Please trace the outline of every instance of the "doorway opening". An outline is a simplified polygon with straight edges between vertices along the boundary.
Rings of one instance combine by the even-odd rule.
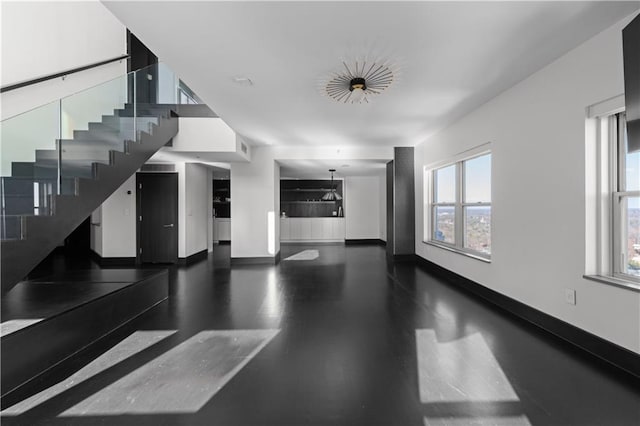
[[[212,236],[214,244],[227,245],[231,243],[231,191],[230,170],[218,167],[213,167],[213,180],[212,184],[213,204],[213,234]]]

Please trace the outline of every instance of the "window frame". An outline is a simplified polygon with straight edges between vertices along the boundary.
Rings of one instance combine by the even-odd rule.
[[[622,222],[619,207],[620,196],[638,195],[640,191],[619,191],[619,184],[624,182],[620,175],[625,169],[623,159],[619,156],[624,139],[618,137],[623,126],[618,116],[625,113],[624,95],[619,95],[587,107],[586,112],[586,157],[585,215],[587,226],[585,233],[585,269],[583,278],[603,284],[610,285],[640,293],[640,281],[637,277],[622,272],[623,268],[619,251],[622,246]]]
[[[612,277],[620,279],[640,283],[640,277],[626,273],[625,258],[626,257],[623,253],[624,242],[626,238],[623,234],[625,220],[625,216],[620,204],[624,198],[640,196],[640,191],[630,191],[626,189],[626,148],[624,145],[625,138],[621,136],[625,130],[626,122],[626,115],[624,110],[610,116],[609,120],[612,131],[609,135],[611,150],[610,164],[612,177],[610,188],[611,217],[610,226],[610,243],[611,251],[610,255],[611,263],[610,271]]]
[[[428,224],[428,229],[423,232],[423,243],[431,245],[489,263],[491,262],[491,253],[485,253],[466,247],[466,217],[465,212],[467,207],[488,207],[492,210],[492,202],[466,202],[466,190],[465,186],[466,172],[465,162],[487,155],[491,156],[491,170],[493,166],[493,160],[492,151],[485,146],[481,146],[477,152],[451,161],[424,168],[424,179],[428,181],[428,192],[424,195],[427,199],[426,210],[423,214],[428,215],[428,220],[424,220],[423,224]],[[454,243],[436,240],[434,233],[437,228],[436,224],[437,216],[435,212],[438,207],[454,207]],[[455,202],[436,202],[435,197],[437,190],[437,172],[451,166],[455,166]],[[492,189],[492,170],[490,176],[490,184]],[[492,236],[493,226],[490,226],[490,236]]]
[[[431,170],[431,188],[429,201],[431,218],[430,222],[429,241],[435,244],[441,244],[455,250],[458,239],[458,230],[457,223],[459,215],[457,204],[457,200],[459,200],[459,187],[458,183],[459,179],[459,173],[457,163],[450,163]],[[445,241],[435,240],[434,233],[436,226],[435,222],[437,218],[435,211],[438,207],[453,207],[454,211],[454,240],[453,244]],[[455,181],[454,186],[454,194],[455,200],[453,203],[449,202],[436,203],[434,199],[437,192],[437,180],[436,175],[437,171],[450,167],[451,166],[455,166],[454,171],[454,177]]]

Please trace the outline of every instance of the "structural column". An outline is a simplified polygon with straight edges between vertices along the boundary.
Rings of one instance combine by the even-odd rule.
[[[272,149],[268,147],[260,147],[252,150],[252,159],[250,163],[232,163],[230,172],[231,192],[231,263],[275,263],[279,260],[280,244],[280,224],[279,217],[280,193],[279,188],[280,168],[274,159]]]
[[[415,192],[414,169],[414,147],[394,147],[394,159],[387,164],[387,254],[398,259],[414,257],[415,249]]]

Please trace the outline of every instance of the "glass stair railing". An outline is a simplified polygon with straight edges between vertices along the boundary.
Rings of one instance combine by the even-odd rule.
[[[97,164],[111,164],[113,152],[127,153],[132,144],[140,143],[143,132],[150,133],[162,117],[168,117],[172,112],[178,112],[181,104],[202,103],[193,93],[165,64],[159,63],[127,74],[7,119],[0,122],[0,197],[1,207],[0,240],[20,240],[28,237],[25,217],[32,216],[55,215],[54,197],[61,195],[78,195],[78,179],[96,179]]]

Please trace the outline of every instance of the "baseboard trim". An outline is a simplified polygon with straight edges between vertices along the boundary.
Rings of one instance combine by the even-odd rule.
[[[178,265],[183,266],[187,266],[199,261],[206,259],[208,255],[208,249],[204,249],[200,251],[189,256],[185,258],[178,258]]]
[[[231,266],[250,265],[274,265],[280,263],[280,250],[275,256],[248,257],[231,257]]]
[[[322,245],[344,245],[346,240],[339,239],[334,240],[281,240],[281,245],[303,245],[307,244]]]
[[[101,266],[136,266],[136,257],[103,257],[94,251],[90,249],[90,255],[93,261],[97,263]]]
[[[230,245],[231,243],[231,241],[229,240],[216,240],[215,242],[220,245]]]
[[[380,239],[376,239],[375,238],[371,239],[345,239],[345,245],[377,245],[386,246],[386,242]]]
[[[640,379],[640,355],[591,333],[509,297],[497,292],[419,256],[415,255],[416,264],[433,273],[443,278],[449,283],[453,284],[530,323],[574,346],[603,362],[631,375],[636,379]]]

